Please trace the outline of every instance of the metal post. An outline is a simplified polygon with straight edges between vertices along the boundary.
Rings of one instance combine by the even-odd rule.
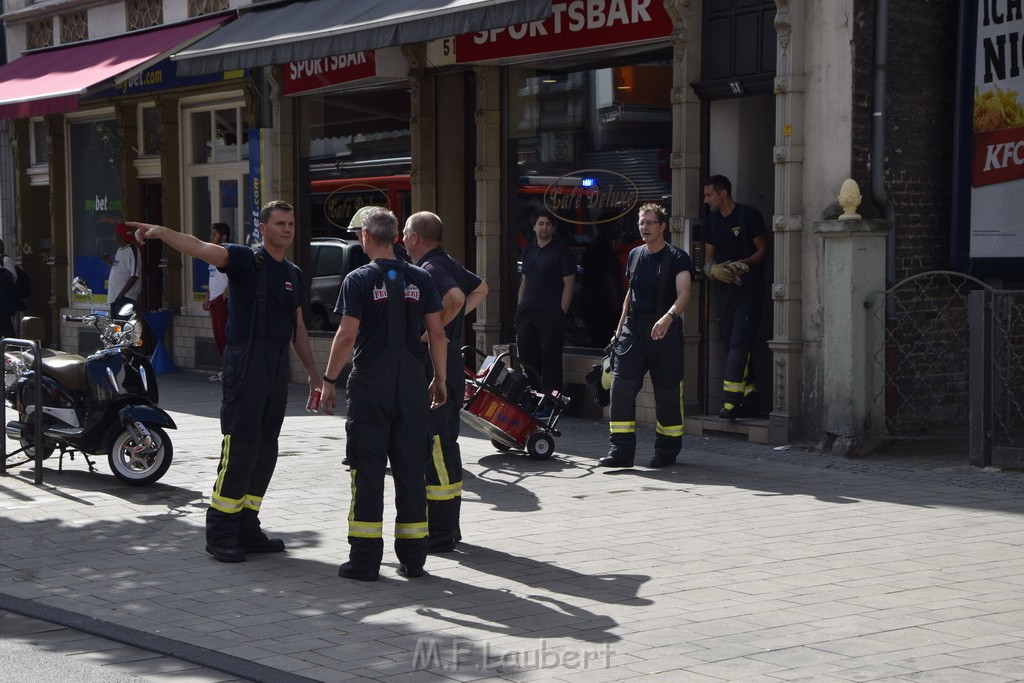
[[[987,466],[991,464],[992,452],[991,430],[992,426],[992,369],[991,365],[992,309],[992,292],[988,290],[976,290],[970,292],[968,298],[969,344],[969,461],[973,466]]]
[[[33,360],[35,399],[34,413],[35,417],[34,433],[35,455],[35,484],[39,485],[43,483],[42,410],[42,374],[41,347],[37,341],[13,338],[5,338],[0,341],[0,349],[5,355],[8,345],[25,346],[29,347],[33,355]],[[0,397],[0,415],[4,432],[4,436],[0,448],[0,473],[6,473],[6,424],[6,355],[5,358],[5,370],[3,384],[4,397]]]

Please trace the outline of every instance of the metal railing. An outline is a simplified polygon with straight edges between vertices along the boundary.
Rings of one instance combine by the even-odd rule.
[[[9,346],[27,347],[33,354],[34,387],[35,402],[34,407],[34,436],[35,484],[39,485],[43,484],[43,469],[42,422],[42,357],[40,343],[36,341],[16,338],[3,338],[0,342],[0,351],[4,353],[5,367],[3,386],[3,396],[6,397],[7,388],[6,353]],[[4,429],[4,437],[0,442],[0,474],[6,474],[7,468],[7,436],[6,431],[7,419],[6,412],[7,408],[5,399],[0,401],[0,422]],[[23,447],[10,455],[15,455],[27,449]]]

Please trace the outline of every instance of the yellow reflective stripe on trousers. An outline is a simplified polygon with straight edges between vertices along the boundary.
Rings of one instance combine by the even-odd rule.
[[[681,437],[684,433],[684,425],[663,426],[659,423],[656,423],[656,433],[662,435],[672,437]]]
[[[250,494],[246,494],[242,500],[243,508],[253,510],[259,513],[262,501],[262,497],[254,496]]]
[[[227,467],[230,451],[230,444],[231,438],[230,434],[224,434],[222,440],[221,460],[219,464],[217,477],[213,489],[213,493],[215,497],[220,493]]]
[[[355,520],[354,511],[356,492],[356,471],[353,467],[350,471],[351,494],[350,499],[350,506],[348,518],[348,536],[352,537],[373,539],[382,538],[382,534],[383,522],[379,522]]]
[[[745,397],[751,393],[758,391],[756,385],[748,383],[744,385],[743,393]]]
[[[438,480],[441,485],[447,485],[450,481],[446,468],[439,436],[434,435],[432,439],[432,449],[431,456],[434,469],[437,474]]]
[[[743,391],[744,386],[744,382],[736,382],[725,380],[723,382],[723,391],[731,393],[739,393]]]
[[[382,532],[383,522],[369,522],[354,520],[350,519],[348,525],[348,536],[352,537],[372,539],[382,538]]]
[[[428,523],[425,521],[422,522],[404,523],[395,523],[395,539],[415,539],[426,538],[428,535]]]
[[[454,484],[440,485],[426,485],[426,494],[427,500],[437,501],[444,500],[450,500],[460,496],[462,492],[462,481]]]
[[[232,514],[241,512],[243,508],[243,503],[242,499],[231,499],[220,496],[214,493],[211,498],[211,507],[217,510],[228,514]]]
[[[626,433],[634,433],[636,430],[636,421],[612,421],[608,423],[611,434]]]

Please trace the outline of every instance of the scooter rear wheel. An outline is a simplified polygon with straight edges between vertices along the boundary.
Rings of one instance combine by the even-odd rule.
[[[34,459],[36,452],[33,439],[21,438],[19,444],[23,450],[23,454],[27,457]],[[55,446],[44,442],[41,450],[43,460],[48,458],[55,452]],[[19,420],[23,422],[28,422],[30,418],[25,412],[19,415]]]
[[[134,454],[131,449],[136,445],[133,436],[126,430],[121,432],[113,442],[108,458],[109,465],[115,476],[124,483],[133,486],[145,486],[158,481],[166,472],[172,463],[173,447],[170,439],[162,428],[146,424],[146,428],[157,445],[157,449],[150,453]]]

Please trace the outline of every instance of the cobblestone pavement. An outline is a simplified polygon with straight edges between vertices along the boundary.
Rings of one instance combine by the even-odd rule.
[[[626,681],[658,674],[667,680],[1002,681],[1024,680],[1024,497],[1024,474],[968,467],[957,445],[928,444],[862,460],[842,460],[797,446],[786,451],[726,438],[687,436],[680,464],[661,470],[647,469],[653,435],[644,430],[636,469],[610,472],[595,465],[606,449],[606,424],[564,419],[553,460],[535,461],[520,453],[500,453],[468,428],[462,439],[466,476],[460,551],[429,558],[426,577],[410,580],[397,575],[387,522],[385,563],[378,583],[345,582],[336,571],[345,558],[349,479],[342,464],[343,419],[303,413],[305,390],[293,385],[278,469],[263,509],[264,526],[287,541],[289,552],[233,565],[217,563],[203,552],[203,518],[219,447],[219,388],[195,372],[160,376],[163,405],[176,419],[174,464],[161,483],[137,490],[118,484],[101,457],[93,474],[78,458],[59,471],[51,458],[42,487],[33,484],[30,465],[13,466],[0,481],[0,608],[84,631],[248,680],[486,680]],[[394,515],[390,487],[385,517]]]

